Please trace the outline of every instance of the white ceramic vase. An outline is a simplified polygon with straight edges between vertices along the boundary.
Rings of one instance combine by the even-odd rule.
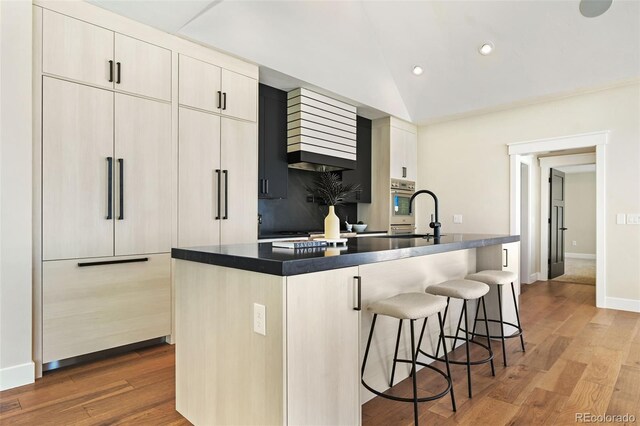
[[[338,217],[335,213],[335,206],[330,205],[329,208],[329,212],[325,219],[324,224],[325,239],[338,239],[340,236],[340,222]]]

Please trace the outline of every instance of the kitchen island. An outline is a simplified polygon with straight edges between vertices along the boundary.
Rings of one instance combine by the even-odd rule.
[[[519,236],[463,234],[449,234],[436,241],[432,238],[390,237],[352,238],[345,247],[290,249],[275,248],[268,243],[172,249],[176,297],[176,405],[179,412],[195,425],[220,424],[291,425],[314,424],[360,424],[360,405],[374,396],[360,386],[360,366],[372,317],[365,309],[369,303],[400,293],[422,291],[427,286],[483,269],[518,270]],[[378,389],[387,389],[398,321],[380,318],[368,363],[366,381]],[[489,317],[497,317],[497,296],[494,288],[486,298]],[[450,329],[455,327],[461,307],[454,300],[445,326]],[[424,336],[423,349],[429,350],[437,335],[435,321]],[[409,356],[409,327],[403,333],[399,356]],[[397,382],[409,375],[408,365],[399,365],[396,372]],[[506,322],[514,319],[513,306],[505,303],[503,309]]]

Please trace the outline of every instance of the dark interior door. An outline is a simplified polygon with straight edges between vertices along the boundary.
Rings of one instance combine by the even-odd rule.
[[[568,229],[565,226],[565,174],[555,169],[551,169],[550,178],[550,210],[549,227],[550,231],[549,264],[549,280],[564,274],[565,244],[564,231]]]

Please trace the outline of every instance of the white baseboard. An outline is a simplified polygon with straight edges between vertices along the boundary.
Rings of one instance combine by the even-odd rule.
[[[595,260],[597,255],[593,254],[573,253],[572,253],[565,252],[565,258],[585,259],[590,260]]]
[[[607,297],[605,303],[605,307],[611,309],[621,310],[640,313],[640,300],[610,297]]]
[[[35,364],[32,362],[0,369],[0,391],[1,391],[32,383],[35,381]]]
[[[525,284],[530,284],[540,280],[540,274],[539,272],[535,272],[529,276],[528,282]]]

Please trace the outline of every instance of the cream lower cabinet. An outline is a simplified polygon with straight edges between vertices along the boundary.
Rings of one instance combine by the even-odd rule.
[[[357,294],[355,277],[359,267],[353,267],[294,276],[284,277],[179,260],[174,260],[176,288],[176,409],[194,425],[234,424],[239,425],[357,425],[361,423],[360,402],[359,311],[355,310]],[[253,331],[253,312],[255,303],[265,306],[267,334],[263,335]]]
[[[43,362],[46,363],[167,335],[171,333],[171,294],[169,254],[115,258],[111,257],[79,260],[52,261],[43,263]]]
[[[113,109],[114,103],[112,92],[44,76],[43,80],[42,187],[43,260],[108,256],[113,255],[113,235],[114,231],[113,210],[113,179],[114,155],[113,151],[114,119]]]
[[[358,267],[340,269],[287,277],[287,324],[286,331],[287,353],[287,419],[289,425],[359,425],[361,419],[360,398],[359,311],[355,310],[357,294],[355,278],[358,274]]]
[[[181,107],[179,111],[179,203],[178,242],[181,247],[255,242],[257,238],[257,190],[254,184],[257,178],[257,145],[256,124],[222,117],[213,114]]]

